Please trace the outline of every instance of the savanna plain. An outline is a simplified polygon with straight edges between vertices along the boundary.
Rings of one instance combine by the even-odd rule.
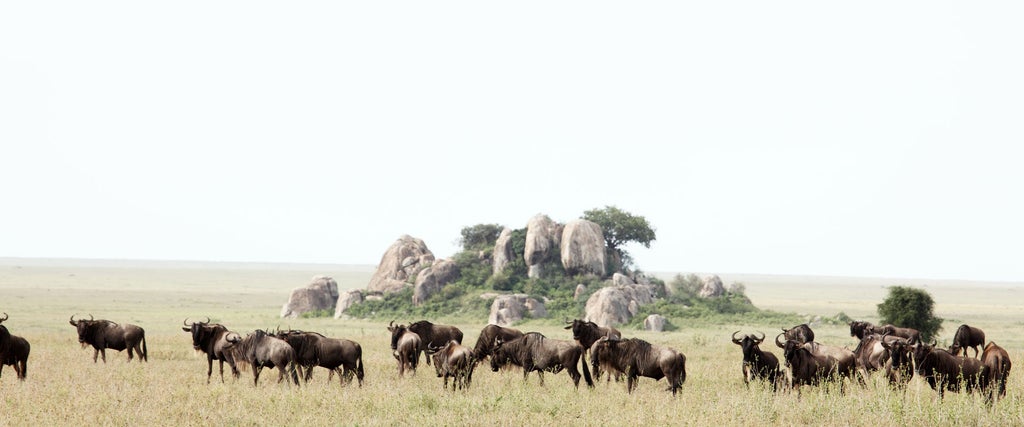
[[[627,425],[1024,425],[1024,284],[786,276],[722,275],[724,282],[743,281],[748,296],[758,308],[829,319],[841,311],[856,320],[878,322],[876,307],[886,296],[886,285],[909,285],[925,288],[935,300],[935,315],[945,319],[939,345],[947,345],[961,322],[984,329],[988,338],[1009,350],[1013,364],[1006,398],[988,407],[979,395],[948,393],[943,400],[916,376],[904,392],[891,389],[881,374],[870,377],[865,387],[847,383],[844,393],[835,387],[804,387],[802,392],[775,393],[761,385],[743,385],[740,349],[729,340],[733,331],[767,333],[763,349],[782,355],[770,341],[783,325],[740,320],[727,324],[674,322],[679,329],[664,334],[623,328],[623,335],[674,348],[687,355],[687,379],[678,397],[664,390],[667,383],[641,377],[637,390],[627,395],[624,384],[599,380],[594,389],[574,389],[567,373],[548,374],[542,387],[533,373],[526,382],[518,371],[491,372],[487,363],[478,366],[469,390],[444,391],[432,368],[422,364],[414,376],[398,377],[390,349],[386,320],[338,320],[331,318],[279,319],[279,313],[292,288],[307,284],[313,275],[332,275],[343,290],[365,287],[373,266],[0,259],[0,311],[10,315],[3,325],[32,344],[27,381],[18,381],[12,368],[6,366],[0,379],[0,425]],[[277,371],[263,370],[258,387],[253,385],[251,370],[222,382],[215,363],[212,382],[206,383],[206,357],[192,350],[190,335],[181,330],[183,320],[208,318],[244,334],[258,328],[295,328],[355,340],[362,345],[366,376],[363,386],[327,383],[327,371],[317,367],[312,381],[297,387],[277,382]],[[92,348],[81,349],[69,316],[90,316],[139,325],[146,330],[149,361],[128,363],[126,352],[107,351],[108,362],[92,363]],[[828,321],[813,325],[818,342],[852,348],[857,345],[846,324]],[[513,326],[524,331],[539,331],[552,338],[572,339],[558,319],[535,319]],[[488,319],[427,319],[456,325],[465,332],[464,344],[472,346]],[[402,324],[421,319],[398,319]]]

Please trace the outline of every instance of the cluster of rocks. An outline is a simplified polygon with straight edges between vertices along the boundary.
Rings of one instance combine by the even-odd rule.
[[[525,248],[522,256],[528,268],[528,277],[533,278],[541,277],[543,265],[554,257],[557,249],[560,261],[564,269],[571,274],[593,274],[599,276],[605,276],[605,245],[603,233],[599,225],[590,221],[579,219],[563,224],[556,223],[546,215],[538,214],[529,220],[527,224]],[[519,254],[513,254],[511,235],[513,230],[506,228],[500,233],[493,252],[492,265],[494,274],[500,274]]]
[[[326,276],[316,276],[312,278],[311,283],[305,286],[296,288],[292,291],[288,301],[283,306],[281,312],[280,317],[285,318],[296,318],[304,313],[322,310],[329,311],[334,311],[336,303],[339,298],[339,294],[337,282],[333,278]]]

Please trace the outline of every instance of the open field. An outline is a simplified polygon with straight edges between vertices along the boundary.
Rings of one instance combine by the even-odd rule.
[[[877,322],[875,307],[886,295],[883,286],[896,284],[925,285],[936,301],[936,315],[949,319],[940,335],[948,341],[961,321],[983,328],[989,337],[1008,349],[1016,366],[1011,375],[1008,398],[988,409],[978,396],[948,394],[944,400],[917,378],[905,393],[891,391],[877,375],[863,388],[848,385],[846,393],[805,387],[799,398],[796,393],[774,394],[759,387],[745,388],[740,377],[740,350],[728,340],[733,330],[774,332],[781,326],[752,323],[705,326],[660,334],[625,329],[624,334],[675,348],[686,354],[688,379],[676,399],[664,390],[666,383],[643,378],[634,394],[626,395],[624,384],[600,382],[594,390],[574,390],[566,373],[546,374],[546,385],[540,388],[534,375],[525,384],[518,372],[494,373],[481,364],[469,392],[443,392],[430,367],[422,366],[416,377],[397,379],[384,321],[317,319],[280,320],[277,316],[291,289],[308,283],[313,274],[334,276],[342,290],[364,286],[372,271],[366,266],[229,264],[0,259],[0,310],[11,316],[3,325],[32,342],[28,382],[18,382],[9,366],[0,380],[0,425],[339,425],[479,424],[484,425],[729,425],[748,424],[903,425],[1024,425],[1024,338],[1022,334],[1024,289],[1018,284],[736,275],[722,275],[724,282],[744,281],[749,297],[761,308],[828,317],[842,311],[855,318]],[[298,388],[276,383],[277,372],[263,370],[259,387],[253,387],[251,371],[222,384],[216,373],[210,385],[205,384],[206,357],[192,352],[190,337],[179,328],[184,317],[208,317],[242,333],[258,328],[293,327],[356,340],[363,345],[366,381],[362,388],[326,383],[326,371],[317,369],[313,382]],[[125,352],[108,351],[108,363],[93,364],[91,349],[81,349],[67,317],[75,313],[140,325],[146,329],[150,360],[144,364],[127,364]],[[856,344],[844,325],[815,326],[819,342],[852,347]],[[516,327],[540,331],[553,338],[571,338],[555,321],[533,321]],[[465,344],[472,345],[487,319],[450,319],[466,333]],[[776,347],[763,347],[780,355]]]

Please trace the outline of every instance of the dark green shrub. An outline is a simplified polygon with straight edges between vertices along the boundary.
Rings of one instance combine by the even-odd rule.
[[[889,288],[889,293],[887,298],[876,307],[882,324],[890,323],[896,326],[914,328],[920,332],[922,340],[928,341],[941,329],[942,319],[934,316],[932,311],[934,302],[930,294],[921,289],[901,286],[894,286]]]

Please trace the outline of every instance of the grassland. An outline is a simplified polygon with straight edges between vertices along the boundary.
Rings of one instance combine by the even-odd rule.
[[[292,288],[306,284],[314,274],[334,276],[342,289],[364,287],[371,270],[364,266],[219,264],[0,259],[0,310],[11,315],[5,326],[32,342],[28,382],[18,382],[9,366],[0,380],[0,425],[514,425],[808,425],[1024,425],[1023,337],[1024,289],[1019,284],[723,275],[723,280],[745,282],[748,295],[758,307],[827,318],[841,311],[857,319],[876,320],[875,305],[884,298],[886,284],[925,285],[936,301],[936,315],[950,320],[940,335],[948,340],[958,323],[965,322],[984,328],[989,337],[1007,348],[1017,366],[1011,376],[1009,398],[989,408],[977,396],[950,394],[943,400],[917,378],[905,393],[892,391],[876,375],[864,389],[853,385],[843,393],[825,388],[778,394],[741,383],[739,349],[728,340],[732,330],[776,332],[780,326],[751,322],[693,327],[682,324],[677,332],[659,333],[630,330],[623,333],[675,348],[687,354],[688,380],[677,398],[664,391],[665,383],[644,379],[631,396],[622,384],[600,382],[595,389],[573,389],[567,374],[547,375],[547,385],[540,388],[534,375],[525,383],[518,372],[493,372],[481,365],[468,392],[442,392],[439,379],[424,365],[415,377],[397,378],[383,322],[319,318],[282,320],[276,316]],[[208,316],[241,332],[276,326],[322,331],[326,335],[354,339],[363,345],[367,380],[362,388],[326,383],[326,371],[317,371],[312,382],[298,388],[276,383],[276,372],[264,371],[259,386],[253,387],[251,371],[221,384],[215,371],[213,383],[205,384],[206,357],[192,352],[189,336],[180,330],[182,319]],[[137,324],[146,328],[150,362],[126,364],[126,353],[108,352],[108,364],[91,362],[92,349],[81,349],[67,317],[77,313]],[[820,324],[814,328],[820,342],[854,347],[845,325]],[[518,326],[557,338],[569,337],[556,321],[535,320]],[[466,344],[473,344],[486,319],[445,319],[466,331]]]

